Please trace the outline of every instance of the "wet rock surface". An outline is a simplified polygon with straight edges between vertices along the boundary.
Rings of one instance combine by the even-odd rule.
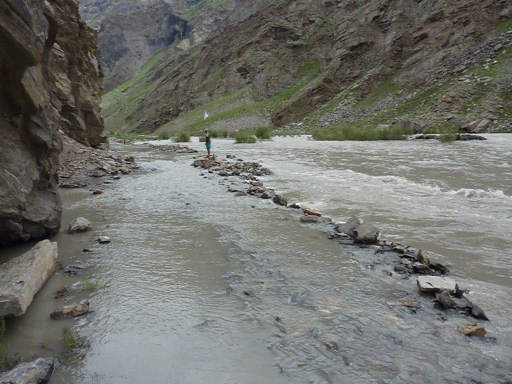
[[[21,363],[17,365],[14,369],[4,373],[0,373],[0,384],[44,384],[49,380],[53,372],[54,367],[54,363],[53,359],[39,358],[33,361]]]
[[[460,329],[465,336],[474,336],[481,337],[485,336],[487,332],[482,324],[464,324],[460,326]]]
[[[89,301],[85,300],[77,304],[67,305],[62,308],[51,313],[50,316],[52,320],[61,320],[70,318],[79,317],[88,313],[89,313]]]
[[[20,256],[0,265],[0,318],[23,315],[32,302],[34,297],[43,286],[55,270],[58,255],[57,244],[53,243],[48,240],[44,240],[35,245],[32,249]]]
[[[68,233],[72,233],[83,232],[89,231],[92,227],[92,225],[88,219],[81,217],[79,217],[75,219],[68,225]]]

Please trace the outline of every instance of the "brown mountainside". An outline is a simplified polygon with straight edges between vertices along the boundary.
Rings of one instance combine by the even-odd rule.
[[[266,122],[282,126],[309,116],[311,125],[357,122],[361,115],[371,116],[371,123],[387,123],[396,118],[414,118],[430,124],[439,124],[455,113],[456,121],[484,114],[497,121],[510,119],[508,112],[510,73],[508,67],[512,37],[511,6],[507,0],[416,1],[381,0],[367,1],[315,0],[287,0],[271,5],[239,23],[230,25],[202,44],[181,55],[171,50],[137,76],[128,84],[108,94],[104,99],[105,113],[109,129],[140,131],[195,129],[211,124],[215,127],[244,125],[243,117],[258,116],[257,125]],[[207,124],[200,121],[199,109],[215,108]],[[488,68],[480,70],[481,60],[491,60]]]

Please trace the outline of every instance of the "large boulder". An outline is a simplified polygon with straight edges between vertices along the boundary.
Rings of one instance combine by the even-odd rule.
[[[11,316],[19,316],[24,314],[31,303],[36,294],[43,286],[48,279],[55,271],[58,254],[57,243],[45,240],[40,242],[22,256],[14,258],[0,266],[0,318]]]
[[[54,363],[53,359],[39,358],[33,361],[21,363],[19,364],[13,369],[4,373],[0,374],[0,384],[44,384],[49,380],[53,372],[54,367]]]
[[[465,124],[461,127],[461,130],[468,133],[481,133],[486,132],[490,129],[491,121],[487,119],[482,119],[480,120],[472,121],[472,122]]]

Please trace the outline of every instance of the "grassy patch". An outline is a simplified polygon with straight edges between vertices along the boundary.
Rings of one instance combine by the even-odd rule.
[[[62,333],[62,337],[64,346],[64,350],[62,354],[58,357],[59,362],[64,365],[70,365],[83,359],[86,353],[85,349],[87,349],[89,345],[85,338],[81,337],[78,333],[74,332],[67,328],[63,328]]]
[[[180,131],[176,137],[175,141],[178,142],[190,142],[190,135],[188,132],[182,131],[181,133]]]
[[[377,126],[361,126],[361,124],[351,124],[353,125],[334,126],[313,130],[313,139],[321,141],[343,141],[347,140],[356,141],[394,140],[401,140],[405,139],[407,135],[411,135],[413,131],[407,128],[399,126],[392,126],[388,128],[377,128]]]
[[[496,26],[496,30],[499,32],[506,32],[510,30],[512,30],[512,19],[508,19],[510,20],[505,20],[498,22]]]
[[[364,108],[373,105],[377,101],[382,99],[386,97],[395,95],[400,89],[390,80],[386,80],[381,83],[372,93],[365,98],[359,101],[356,105],[356,107]]]

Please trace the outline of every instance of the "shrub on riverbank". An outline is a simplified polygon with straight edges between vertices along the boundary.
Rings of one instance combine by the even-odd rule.
[[[273,129],[273,127],[269,126],[260,126],[262,127],[257,127],[255,130],[255,134],[257,138],[262,139],[270,139],[272,135]]]
[[[190,140],[190,134],[187,132],[180,132],[176,137],[175,141],[178,142],[189,142]]]
[[[235,135],[235,142],[238,143],[256,143],[257,139],[256,138],[252,133],[252,132],[242,130],[242,131],[237,132]]]
[[[412,129],[397,125],[389,127],[381,128],[374,126],[367,126],[363,127],[354,125],[347,125],[343,126],[334,126],[317,129],[313,131],[313,139],[321,141],[343,141],[347,140],[360,141],[391,140],[402,140],[406,138],[406,136],[414,133]]]
[[[167,132],[161,132],[160,134],[159,132],[158,139],[161,140],[168,140],[170,138],[170,134]]]

